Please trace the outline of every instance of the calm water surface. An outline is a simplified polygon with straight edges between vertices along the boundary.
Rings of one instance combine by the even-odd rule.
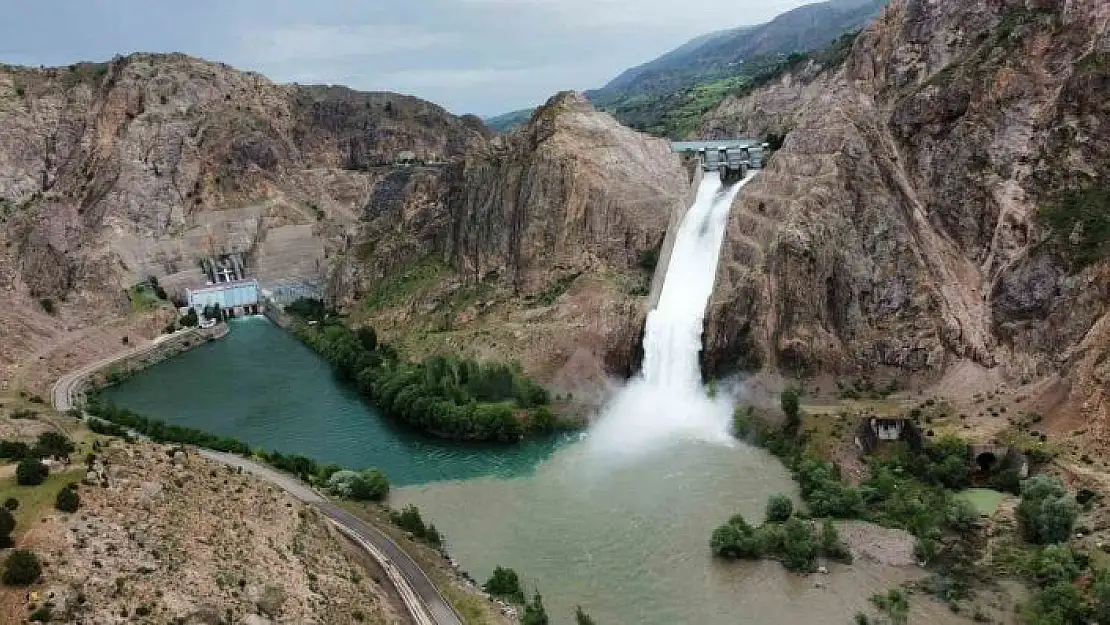
[[[555,623],[572,623],[574,606],[580,604],[604,625],[848,623],[857,610],[867,609],[867,597],[896,583],[907,574],[864,563],[834,569],[834,575],[806,578],[789,575],[775,562],[728,564],[711,559],[707,542],[712,529],[737,511],[758,524],[768,495],[795,492],[788,472],[769,454],[741,445],[732,448],[691,441],[678,443],[647,456],[624,458],[618,464],[583,443],[547,441],[516,447],[476,447],[432,441],[388,424],[351,390],[335,380],[327,363],[287,334],[261,318],[234,320],[231,335],[146,370],[105,395],[140,413],[234,437],[259,447],[303,454],[352,467],[377,466],[388,473],[395,485],[390,504],[416,503],[446,536],[450,551],[476,579],[485,579],[497,564],[517,568],[530,589],[539,587]],[[923,622],[938,622],[945,617],[934,613]]]
[[[539,461],[549,456],[557,444],[554,440],[531,442],[521,446],[462,445],[426,438],[387,422],[350,387],[336,380],[327,362],[262,316],[232,320],[232,331],[225,339],[214,341],[141,372],[123,384],[104,392],[105,398],[141,414],[243,440],[254,447],[304,454],[323,462],[334,462],[353,468],[378,467],[385,471],[396,486],[488,475],[515,476],[531,472]]]

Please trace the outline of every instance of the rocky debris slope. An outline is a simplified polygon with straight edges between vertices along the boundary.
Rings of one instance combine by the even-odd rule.
[[[55,512],[26,538],[45,561],[44,584],[36,589],[44,599],[52,597],[54,617],[77,623],[171,622],[192,623],[400,623],[403,607],[391,603],[381,571],[364,569],[362,556],[314,509],[295,501],[279,490],[252,477],[163,446],[113,442],[99,455],[80,486],[81,508],[74,514]]]
[[[897,0],[857,40],[845,63],[833,72],[794,74],[742,98],[732,98],[707,117],[705,131],[723,134],[787,134],[784,145],[734,206],[707,328],[706,364],[718,371],[771,365],[795,373],[881,374],[904,378],[934,378],[961,359],[1004,370],[1006,378],[1022,383],[1077,365],[1096,371],[1107,345],[1091,337],[1103,327],[1109,301],[1103,259],[1084,263],[1083,250],[1102,249],[1105,219],[1073,199],[1110,182],[1110,139],[1105,91],[1110,81],[1110,5],[1096,0],[1002,0],[985,4],[943,0]]]

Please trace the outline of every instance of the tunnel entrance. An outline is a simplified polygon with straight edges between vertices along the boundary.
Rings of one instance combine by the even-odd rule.
[[[987,451],[979,454],[976,458],[975,461],[978,468],[981,473],[988,474],[992,472],[998,465],[998,457],[992,452]]]

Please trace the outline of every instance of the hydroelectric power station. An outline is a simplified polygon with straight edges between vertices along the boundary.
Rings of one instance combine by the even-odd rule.
[[[718,171],[722,183],[729,184],[746,179],[750,170],[757,170],[763,167],[764,153],[768,145],[758,141],[749,139],[733,139],[729,140],[694,141],[672,142],[672,148],[676,153],[696,155],[705,171]]]

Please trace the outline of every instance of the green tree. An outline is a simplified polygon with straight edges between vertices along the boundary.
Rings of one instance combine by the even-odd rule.
[[[526,604],[521,621],[521,625],[549,625],[549,618],[544,607],[541,594],[537,591],[530,602]]]
[[[766,505],[765,517],[767,522],[774,523],[782,523],[788,520],[793,514],[793,502],[788,496],[781,494],[776,494],[769,498]]]
[[[583,609],[580,605],[576,607],[576,614],[575,612],[576,625],[596,625],[596,623]]]
[[[525,597],[517,574],[513,569],[497,566],[482,588],[491,595],[514,603],[521,604],[525,603]]]
[[[5,560],[2,581],[7,586],[27,586],[38,580],[42,572],[42,568],[38,558],[33,552],[26,550],[13,550]]]
[[[790,387],[780,392],[780,406],[786,418],[786,429],[790,432],[794,433],[799,429],[801,422],[800,397],[800,391],[794,387]]]
[[[60,459],[66,458],[75,451],[76,447],[70,439],[64,435],[51,431],[40,435],[33,449],[32,454],[38,458],[49,457]]]
[[[1023,616],[1023,622],[1027,625],[1066,625],[1084,623],[1088,622],[1091,611],[1084,599],[1082,592],[1074,583],[1060,582],[1046,587],[1036,592],[1026,605]]]
[[[371,468],[363,471],[359,474],[358,479],[352,481],[350,495],[352,499],[363,501],[369,500],[376,501],[383,501],[389,493],[390,485],[388,477],[378,469]]]
[[[369,352],[374,352],[377,348],[377,337],[375,329],[370,326],[365,326],[357,329],[357,335],[359,342],[364,349]]]
[[[781,556],[784,566],[793,572],[809,572],[814,569],[818,552],[818,542],[809,523],[795,517],[783,524],[783,543]]]
[[[853,559],[850,551],[845,543],[841,539],[839,533],[836,528],[831,519],[825,519],[822,524],[822,529],[820,541],[820,551],[827,558],[831,560],[850,564]]]
[[[1026,539],[1036,544],[1048,544],[1065,542],[1070,536],[1079,512],[1078,504],[1068,493],[1062,482],[1056,477],[1037,475],[1022,482],[1022,499],[1017,508],[1016,514]]]
[[[8,548],[12,546],[11,534],[15,527],[16,523],[15,519],[11,512],[6,508],[0,508],[0,548]]]
[[[181,317],[180,322],[181,326],[186,327],[196,327],[199,323],[199,318],[195,309],[190,307],[186,314]]]
[[[0,459],[17,460],[21,460],[31,455],[31,449],[26,443],[19,441],[0,440]]]
[[[1072,583],[1079,577],[1080,567],[1073,556],[1072,551],[1069,547],[1062,545],[1048,545],[1040,552],[1034,560],[1032,568],[1037,581],[1044,587],[1058,583]]]
[[[17,467],[16,474],[18,484],[24,486],[33,486],[42,484],[45,480],[49,473],[48,468],[40,461],[36,458],[26,458],[21,460]]]
[[[3,505],[4,510],[12,511],[18,509],[19,505],[19,501],[14,497],[9,497],[4,500]]]
[[[76,512],[80,504],[80,498],[75,488],[68,486],[59,491],[56,496],[55,507],[61,511],[71,513]]]

